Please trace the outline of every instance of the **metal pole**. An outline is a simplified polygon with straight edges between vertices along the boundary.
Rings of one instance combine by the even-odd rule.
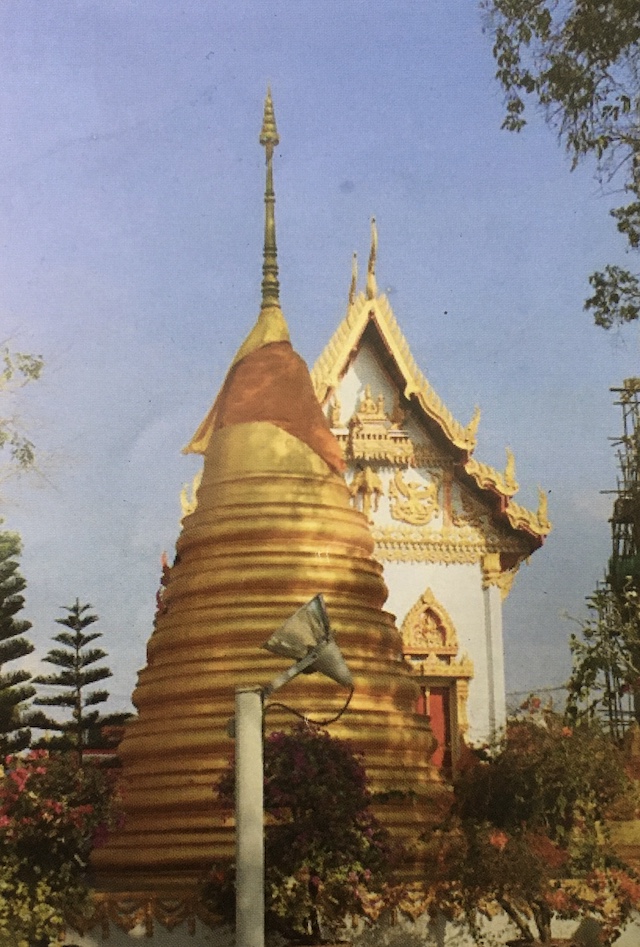
[[[264,947],[264,826],[263,793],[263,711],[262,692],[260,688],[239,687],[235,692],[235,764],[236,798],[236,947]]]

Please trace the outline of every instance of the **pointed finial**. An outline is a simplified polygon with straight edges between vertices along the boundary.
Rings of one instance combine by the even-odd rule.
[[[263,122],[259,140],[261,145],[265,146],[266,156],[265,220],[265,228],[263,262],[262,301],[261,307],[263,311],[270,307],[279,307],[279,288],[275,220],[275,195],[273,185],[273,174],[272,161],[274,148],[280,143],[276,125],[271,90],[269,86],[265,100]]]
[[[516,479],[516,466],[515,457],[511,448],[506,447],[506,466],[503,477],[505,485],[509,494],[515,494],[518,490],[519,486]]]
[[[374,299],[378,294],[375,271],[377,255],[377,240],[378,242],[376,223],[375,217],[371,217],[371,246],[368,264],[368,269],[366,289],[366,295],[368,299]]]
[[[465,429],[465,435],[470,440],[475,440],[481,418],[481,409],[477,404],[474,409],[474,412],[472,417]]]
[[[276,125],[271,90],[269,85],[267,92],[264,108],[263,123],[260,135],[260,144],[267,147],[270,145],[276,147],[279,143],[279,138]]]
[[[547,492],[540,487],[538,487],[538,501],[537,518],[539,526],[543,531],[548,532],[551,530],[551,525],[548,514],[548,497]]]
[[[352,259],[352,273],[348,299],[350,307],[354,305],[356,295],[357,287],[358,270],[357,263],[357,253],[354,252]]]

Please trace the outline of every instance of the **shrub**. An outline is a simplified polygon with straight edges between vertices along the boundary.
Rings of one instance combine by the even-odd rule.
[[[609,842],[605,820],[609,811],[630,788],[620,753],[610,739],[595,726],[567,727],[561,718],[547,712],[536,719],[523,719],[510,722],[504,741],[491,753],[479,753],[455,782],[454,808],[439,834],[437,852],[430,879],[437,906],[453,918],[463,916],[478,935],[478,914],[490,917],[502,909],[513,922],[524,942],[534,942],[534,931],[542,944],[550,942],[552,917],[577,918],[586,915],[597,919],[602,927],[602,944],[611,944],[640,899],[640,882],[616,857]]]
[[[289,733],[273,733],[265,739],[265,809],[267,816],[265,835],[266,888],[266,927],[299,942],[318,942],[324,935],[335,936],[349,915],[375,917],[384,905],[384,880],[389,858],[388,840],[369,808],[371,799],[364,767],[347,743],[334,738],[319,728],[302,724]],[[217,866],[206,891],[215,906],[230,915],[234,909],[233,866]],[[217,785],[219,797],[229,807],[233,807],[234,771],[232,762]]]
[[[80,914],[88,905],[89,891],[86,880],[87,860],[92,847],[104,840],[113,820],[113,774],[92,763],[77,767],[72,757],[50,756],[45,750],[36,750],[25,756],[6,757],[0,776],[0,942],[16,947],[33,947],[54,937],[63,926],[68,913]]]

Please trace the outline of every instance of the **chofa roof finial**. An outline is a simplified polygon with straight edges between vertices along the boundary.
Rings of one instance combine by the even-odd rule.
[[[350,308],[354,305],[357,291],[358,268],[357,263],[357,253],[354,252],[352,258],[352,272],[348,300]]]
[[[366,293],[367,299],[373,299],[377,296],[378,292],[375,272],[377,256],[377,246],[378,238],[375,217],[371,217],[371,246],[368,264],[368,268],[366,288]]]

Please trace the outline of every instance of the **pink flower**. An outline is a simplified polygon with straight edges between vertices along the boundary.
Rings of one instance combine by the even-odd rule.
[[[19,792],[23,791],[27,782],[31,774],[29,770],[23,767],[10,771],[9,777],[16,786]]]

